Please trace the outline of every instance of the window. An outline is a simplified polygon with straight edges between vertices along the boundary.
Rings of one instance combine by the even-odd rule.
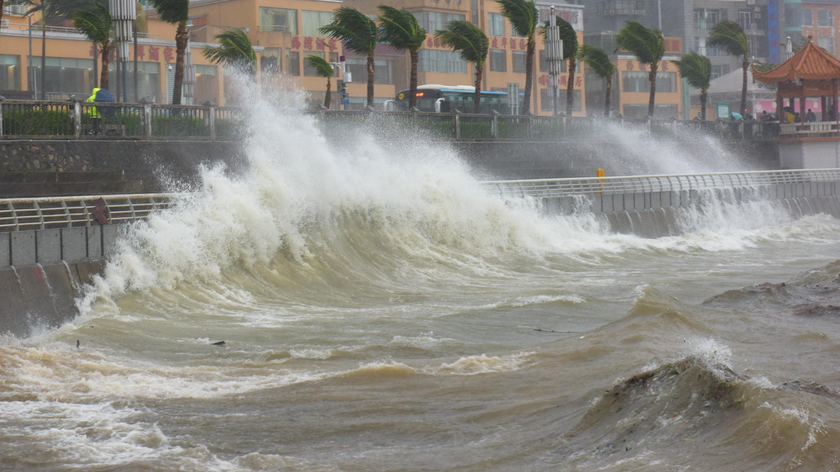
[[[287,48],[286,51],[286,62],[285,73],[290,76],[300,76],[300,52],[296,51],[292,51]]]
[[[712,65],[711,79],[713,80],[729,73],[729,66],[725,65]]]
[[[623,114],[626,119],[646,119],[648,115],[649,104],[625,104],[623,107]],[[670,104],[655,104],[654,109],[654,117],[662,119],[667,119],[678,116],[678,106]]]
[[[834,53],[834,37],[818,37],[818,46],[824,49],[833,55]]]
[[[718,22],[726,20],[726,10],[710,9],[699,8],[694,10],[694,29],[708,30],[712,29]]]
[[[553,112],[554,108],[554,101],[553,89],[550,88],[546,89],[540,89],[541,112],[549,111]],[[558,111],[565,114],[567,103],[567,91],[563,89],[558,89]],[[582,110],[581,90],[576,88],[573,92],[573,112],[581,112]]]
[[[834,22],[833,17],[833,10],[828,10],[818,9],[818,27],[832,27]]]
[[[488,13],[488,35],[495,36],[505,36],[505,31],[504,18],[502,14],[498,13]]]
[[[374,58],[374,84],[393,84],[393,60],[389,59],[380,59]],[[352,74],[352,83],[367,83],[368,78],[367,67],[367,58],[347,58],[345,67],[347,71]]]
[[[739,25],[745,30],[752,30],[752,24],[751,20],[752,16],[752,12],[749,10],[739,10]]]
[[[297,10],[261,7],[260,10],[260,22],[259,27],[260,31],[273,31],[284,32],[293,34],[297,34]]]
[[[281,49],[279,48],[265,48],[260,59],[260,70],[264,73],[278,73],[282,72]]]
[[[158,97],[160,90],[159,81],[160,65],[156,62],[138,62],[138,75],[137,77],[139,97],[134,97],[134,63],[130,61],[126,63],[126,80],[129,101],[136,101],[140,98],[146,98],[149,100]],[[109,63],[109,81],[113,91],[117,82],[116,68],[119,64],[116,61]],[[195,66],[197,71],[197,76],[200,68],[209,66]],[[215,66],[210,66],[215,72]]]
[[[627,92],[650,92],[650,88],[649,73],[642,71],[626,71],[622,73],[622,91]],[[676,73],[672,72],[658,72],[656,79],[656,89],[657,93],[666,93],[677,92],[677,82]]]
[[[463,21],[467,18],[462,14],[456,14],[431,11],[420,11],[418,12],[413,12],[419,23],[427,32],[429,34],[433,34],[437,30],[444,30],[449,22],[458,20]]]
[[[419,49],[418,66],[418,72],[435,72],[467,74],[467,62],[460,58],[460,53],[454,51]]]
[[[318,51],[304,51],[304,76],[311,77],[319,77],[315,68],[308,65],[308,61],[307,56],[312,55],[317,56],[323,59],[324,57],[324,52]]]
[[[20,56],[14,55],[0,55],[0,90],[20,90]]]
[[[215,103],[219,103],[218,95],[217,68],[215,65],[195,65],[196,73],[196,81],[194,91],[194,103],[201,104],[209,100]]]
[[[45,69],[46,81],[42,89],[40,82],[38,89],[46,91],[46,99],[55,99],[68,98],[72,95],[89,96],[96,82],[93,72],[93,59],[88,59],[45,57]],[[29,56],[29,61],[35,80],[41,80],[41,58]]]
[[[523,51],[512,51],[512,67],[514,73],[526,73],[526,60],[527,54]]]
[[[490,49],[489,55],[490,63],[490,71],[497,72],[506,72],[507,70],[506,51],[498,49]]]
[[[813,22],[812,9],[801,9],[801,20],[798,25],[805,26],[812,26]]]
[[[334,18],[334,12],[307,11],[301,11],[302,35],[307,36],[324,36],[319,30],[320,27],[330,24]]]

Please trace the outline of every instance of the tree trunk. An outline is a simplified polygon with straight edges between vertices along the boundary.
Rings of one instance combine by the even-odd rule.
[[[707,114],[706,115],[707,105],[707,88],[703,88],[701,91],[700,97],[701,105],[701,121],[705,122]]]
[[[326,97],[325,95],[324,106],[327,110],[328,109],[330,108],[331,96],[331,78],[327,76]]]
[[[99,57],[100,53],[99,48],[97,42],[93,42],[93,56],[94,60],[93,64],[94,78],[95,83],[94,84],[94,88],[101,87],[98,85],[100,82]]]
[[[178,23],[175,39],[176,41],[176,64],[173,88],[172,104],[179,105],[181,104],[182,92],[182,87],[184,72],[185,52],[187,44],[188,36],[186,28],[186,20],[185,20]]]
[[[571,117],[573,113],[574,97],[574,92],[575,86],[574,81],[574,77],[576,69],[576,61],[573,55],[569,59],[568,82],[567,86],[566,95],[567,104],[566,107],[566,114]]]
[[[46,89],[45,85],[46,73],[45,67],[46,47],[46,18],[42,18],[42,45],[41,68],[41,101],[46,99]]]
[[[526,115],[530,113],[531,91],[532,87],[533,75],[534,61],[535,43],[533,37],[529,37],[528,39],[526,51],[526,76],[524,94],[524,101],[521,113],[522,115]]]
[[[479,113],[480,105],[481,84],[483,73],[482,69],[476,62],[475,67],[475,82],[474,105],[474,113]]]
[[[649,79],[651,84],[650,92],[649,105],[649,109],[648,118],[652,119],[654,116],[655,98],[656,88],[656,77],[658,68],[658,64],[651,64],[651,70],[649,75]]]
[[[605,110],[605,117],[609,118],[610,111],[611,93],[611,88],[612,74],[606,78],[606,87]]]
[[[109,61],[109,57],[111,53],[110,44],[106,42],[102,44],[101,50],[102,66],[100,81],[100,88],[108,90],[109,88],[109,73],[108,69]]]
[[[368,75],[367,88],[367,106],[373,107],[374,103],[374,84],[375,74],[374,55],[374,51],[372,50],[368,52],[367,61],[367,71]]]
[[[747,93],[748,79],[748,75],[749,61],[745,55],[742,66],[743,70],[742,95],[741,100],[741,107],[740,114],[746,118],[747,106]]]
[[[409,99],[409,110],[416,105],[417,79],[417,73],[419,54],[418,50],[410,50],[410,61],[411,61]]]

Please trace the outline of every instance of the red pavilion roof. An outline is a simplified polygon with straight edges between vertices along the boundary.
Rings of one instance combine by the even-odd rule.
[[[759,72],[753,68],[753,75],[754,79],[767,83],[793,82],[798,79],[811,80],[827,80],[840,79],[840,60],[812,42],[809,36],[809,42],[789,59],[777,67],[767,72]]]

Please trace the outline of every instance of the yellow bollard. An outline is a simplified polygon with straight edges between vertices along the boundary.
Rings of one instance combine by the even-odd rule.
[[[598,170],[597,168],[596,175],[598,177],[603,177],[605,176],[605,172],[603,168],[599,168]],[[600,186],[599,184],[600,194],[603,195],[603,189],[601,185]],[[601,182],[601,184],[605,181],[603,179],[599,182]]]

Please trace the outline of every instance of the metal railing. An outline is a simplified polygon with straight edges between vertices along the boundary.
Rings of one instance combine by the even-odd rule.
[[[522,197],[551,198],[605,194],[624,194],[662,192],[675,192],[691,190],[732,188],[753,188],[807,182],[840,182],[840,169],[820,169],[812,170],[760,171],[673,175],[653,175],[606,177],[548,179],[508,181],[488,181],[483,184],[494,187],[501,195],[509,197]]]
[[[102,197],[110,214],[110,223],[124,223],[147,218],[150,213],[170,207],[173,194],[136,194],[130,195],[89,196],[0,199],[0,231],[14,231],[98,225],[91,212]]]
[[[212,105],[163,105],[147,103],[90,103],[75,99],[62,101],[0,100],[0,139],[53,139],[60,137],[67,139],[155,139],[235,140],[244,137],[247,109]],[[357,125],[365,125],[377,137],[393,140],[395,129],[407,130],[436,139],[471,141],[562,141],[566,139],[578,139],[590,135],[603,118],[585,117],[484,114],[406,112],[382,112],[369,110],[306,110],[301,112],[317,119],[326,136],[341,139]],[[840,134],[840,130],[814,124],[792,127],[775,122],[646,120],[610,119],[609,123],[641,132],[689,141],[711,136],[727,141],[748,140],[770,140],[782,137],[812,136],[819,132],[821,137],[828,133]]]

